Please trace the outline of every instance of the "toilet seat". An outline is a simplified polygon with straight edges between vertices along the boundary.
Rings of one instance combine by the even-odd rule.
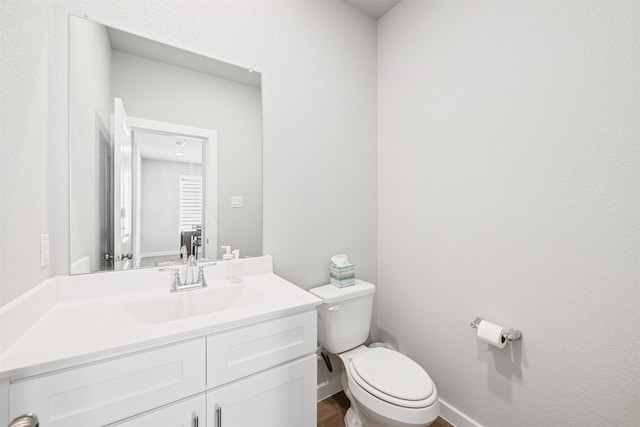
[[[357,384],[371,394],[390,403],[400,406],[411,408],[421,408],[431,405],[433,400],[429,398],[434,394],[434,385],[428,374],[414,361],[401,353],[380,347],[359,354],[351,360],[352,368],[352,375]]]
[[[362,389],[373,396],[390,404],[407,408],[424,408],[432,405],[437,398],[433,382],[427,373],[414,361],[398,352],[384,348],[373,348],[366,351],[361,351],[349,358],[351,379]],[[391,366],[393,369],[384,369]]]

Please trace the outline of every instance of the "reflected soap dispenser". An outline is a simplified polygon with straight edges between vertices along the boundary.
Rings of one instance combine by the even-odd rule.
[[[243,269],[242,262],[239,258],[239,250],[232,250],[233,259],[229,261],[229,281],[232,283],[242,283],[242,277]]]
[[[228,246],[224,245],[220,247],[222,248],[221,249],[225,250],[225,252],[222,256],[222,260],[230,260],[234,258],[234,257],[231,252],[231,246]]]

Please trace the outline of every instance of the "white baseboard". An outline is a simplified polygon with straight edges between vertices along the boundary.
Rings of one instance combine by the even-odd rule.
[[[455,427],[482,427],[482,425],[478,423],[455,408],[446,402],[439,398],[440,404],[440,416]]]

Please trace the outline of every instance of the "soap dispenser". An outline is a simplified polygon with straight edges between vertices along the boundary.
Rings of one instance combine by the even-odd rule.
[[[231,252],[231,246],[226,246],[224,245],[220,248],[225,250],[225,252],[222,256],[222,260],[230,260],[234,258],[234,257]]]
[[[242,262],[239,258],[239,250],[232,250],[233,259],[229,261],[229,281],[232,283],[242,283],[242,268],[243,270]]]

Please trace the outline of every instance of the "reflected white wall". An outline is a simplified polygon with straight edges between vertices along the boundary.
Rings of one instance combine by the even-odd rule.
[[[142,159],[141,164],[141,237],[140,256],[157,256],[173,254],[180,255],[179,209],[179,175],[202,175],[202,166],[185,163]]]
[[[111,95],[111,48],[106,30],[103,26],[84,19],[69,20],[69,31],[74,33],[74,37],[70,39],[70,54],[69,99],[70,120],[69,125],[69,144],[75,148],[71,152],[70,162],[74,165],[75,179],[71,179],[70,202],[70,213],[74,226],[70,231],[70,255],[72,263],[85,257],[89,257],[92,272],[100,269],[101,254],[100,247],[100,200],[102,196],[96,189],[100,188],[100,144],[110,143],[110,124],[113,107],[113,99]]]
[[[113,95],[122,99],[130,116],[214,130],[218,132],[218,164],[215,168],[218,176],[218,243],[241,249],[242,256],[256,256],[262,254],[262,107],[260,88],[242,84],[215,77],[211,75],[113,50],[112,73]],[[231,195],[243,196],[245,203],[243,209],[231,209]],[[222,253],[220,248],[215,248],[213,255]]]

